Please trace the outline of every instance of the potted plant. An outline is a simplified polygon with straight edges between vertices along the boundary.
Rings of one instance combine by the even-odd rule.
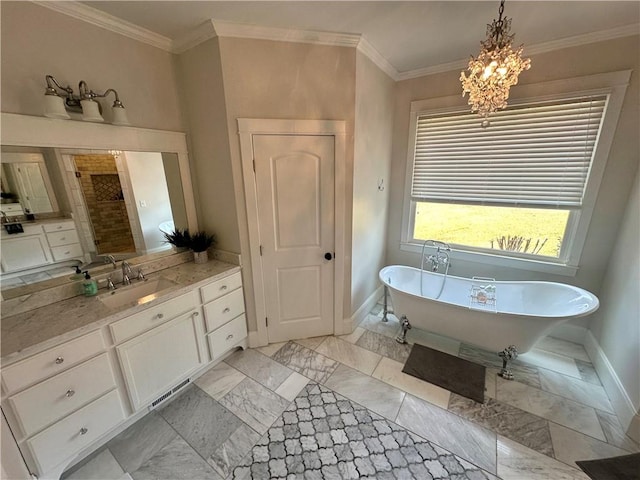
[[[165,239],[166,243],[170,243],[177,252],[191,248],[191,236],[189,230],[185,228],[185,229],[176,228],[170,232],[163,232]]]
[[[208,260],[208,250],[215,242],[215,235],[210,235],[203,231],[198,231],[190,236],[190,240],[189,247],[194,253],[194,259],[195,263],[206,263]]]

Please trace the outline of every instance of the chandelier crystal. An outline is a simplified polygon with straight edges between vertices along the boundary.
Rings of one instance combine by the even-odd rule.
[[[510,87],[517,84],[519,73],[530,68],[530,58],[522,58],[523,44],[514,51],[512,44],[515,34],[510,34],[511,26],[511,18],[502,18],[505,0],[502,0],[499,9],[499,18],[487,26],[487,39],[481,42],[482,49],[477,58],[471,57],[468,66],[468,76],[461,72],[460,80],[463,88],[463,97],[469,92],[468,103],[471,107],[471,111],[483,117],[482,125],[485,129],[489,124],[488,115],[507,106]]]

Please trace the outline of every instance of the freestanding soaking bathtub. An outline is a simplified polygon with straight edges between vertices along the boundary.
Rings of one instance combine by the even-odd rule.
[[[599,302],[596,296],[581,288],[559,283],[535,281],[499,281],[477,278],[471,279],[431,272],[411,267],[394,265],[385,267],[379,272],[379,278],[389,290],[395,314],[403,326],[403,334],[397,339],[402,342],[408,328],[415,327],[462,341],[490,351],[500,352],[500,356],[512,358],[531,349],[538,340],[545,336],[556,326],[571,319],[589,314],[598,309]]]

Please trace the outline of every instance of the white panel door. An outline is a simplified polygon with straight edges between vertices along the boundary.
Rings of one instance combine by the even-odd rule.
[[[334,169],[335,157],[333,136],[300,135],[254,135],[253,137],[262,267],[269,338],[270,343],[292,339],[331,334],[334,330]]]

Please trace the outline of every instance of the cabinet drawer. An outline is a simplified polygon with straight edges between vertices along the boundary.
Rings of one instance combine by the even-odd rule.
[[[213,332],[207,335],[207,339],[209,344],[212,360],[219,357],[231,348],[236,345],[247,336],[247,331],[245,315],[241,315],[235,319]]]
[[[211,332],[234,318],[245,312],[243,292],[243,288],[239,288],[224,296],[214,301],[209,303],[204,306],[204,313],[206,322],[207,332]]]
[[[133,337],[160,324],[194,308],[199,304],[197,291],[193,291],[123,319],[109,325],[115,343],[119,343],[125,340]]]
[[[113,390],[105,395],[29,439],[27,443],[40,468],[40,474],[47,471],[69,459],[91,443],[99,438],[125,419],[125,413],[117,390]]]
[[[11,203],[9,204],[2,204],[0,208],[7,216],[18,215],[22,215],[24,212],[22,207],[20,203]]]
[[[68,368],[94,356],[105,349],[102,333],[98,330],[53,348],[17,363],[4,368],[2,372],[2,380],[7,393],[11,393],[68,369]]]
[[[61,231],[66,230],[75,230],[75,224],[73,220],[64,221],[52,223],[47,223],[43,225],[44,229],[46,233]]]
[[[202,299],[202,303],[206,303],[216,299],[242,286],[241,272],[236,273],[204,286],[200,288]]]
[[[72,230],[58,231],[51,233],[47,233],[47,239],[51,247],[55,247],[65,245],[71,245],[69,244],[79,243],[79,238],[77,233],[75,229]]]
[[[17,414],[18,419],[26,436],[30,436],[42,428],[54,422],[110,390],[116,386],[112,370],[106,352],[94,358],[53,377],[9,398],[11,404]]]
[[[81,246],[78,242],[74,244],[55,247],[51,249],[54,261],[61,261],[80,257],[84,254]]]

